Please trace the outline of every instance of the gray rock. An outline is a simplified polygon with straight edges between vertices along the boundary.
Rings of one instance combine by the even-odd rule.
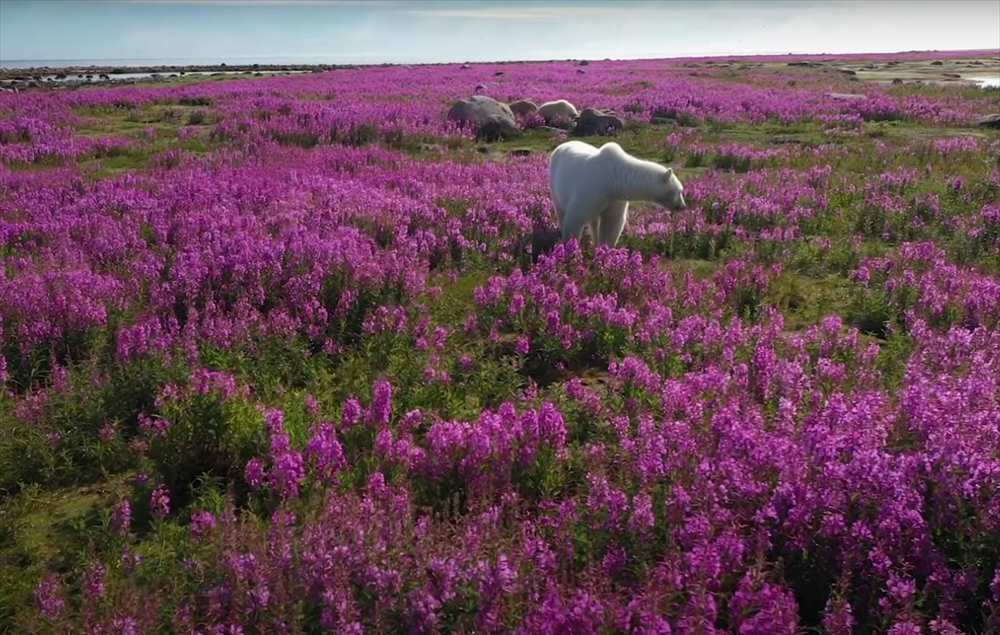
[[[828,93],[827,96],[834,99],[845,101],[862,100],[867,99],[867,96],[862,94],[842,93],[835,93]]]
[[[580,114],[572,134],[578,136],[588,136],[597,135],[616,134],[620,132],[624,129],[624,121],[620,118],[612,114],[608,114],[591,108],[585,108]]]
[[[995,113],[986,116],[982,118],[977,121],[977,125],[981,127],[991,128],[996,129],[1000,129],[1000,113]]]
[[[515,116],[526,116],[536,112],[538,109],[538,105],[529,100],[517,100],[509,104],[509,107]]]
[[[856,71],[849,69],[839,69],[839,72],[846,75],[851,76],[857,75]]]
[[[461,99],[455,102],[447,114],[447,119],[473,128],[476,132],[477,138],[488,140],[504,139],[520,134],[514,115],[510,108],[505,104],[486,96],[476,95],[468,99]]]
[[[932,65],[939,66],[943,65],[943,62],[941,61],[932,61],[930,64]]]

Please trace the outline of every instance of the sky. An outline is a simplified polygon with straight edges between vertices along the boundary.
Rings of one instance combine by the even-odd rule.
[[[639,58],[726,54],[891,52],[907,50],[943,50],[1000,48],[1000,0],[682,0],[657,2],[573,0],[526,1],[268,0],[0,0],[0,65],[21,60],[174,61],[183,63],[258,62],[338,63],[429,62],[586,58]]]

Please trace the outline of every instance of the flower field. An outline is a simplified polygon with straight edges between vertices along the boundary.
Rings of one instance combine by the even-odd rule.
[[[1000,632],[1000,132],[975,123],[1000,109],[998,91],[948,85],[857,81],[828,57],[784,57],[363,67],[284,77],[226,79],[0,95],[0,631],[55,633],[499,633],[982,634]],[[594,249],[589,239],[553,245],[557,222],[549,199],[547,153],[568,137],[525,118],[521,137],[487,144],[444,117],[452,101],[477,91],[504,101],[563,99],[617,112],[627,124],[615,140],[633,154],[673,166],[685,185],[686,211],[636,204],[619,247]],[[960,56],[912,53],[862,57],[874,65]]]

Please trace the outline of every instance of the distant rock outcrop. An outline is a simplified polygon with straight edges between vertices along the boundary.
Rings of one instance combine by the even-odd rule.
[[[488,140],[504,139],[518,135],[520,131],[517,126],[515,118],[510,108],[505,104],[486,96],[476,95],[468,99],[461,99],[455,102],[447,114],[448,119],[464,125],[472,126],[476,132],[477,138]]]

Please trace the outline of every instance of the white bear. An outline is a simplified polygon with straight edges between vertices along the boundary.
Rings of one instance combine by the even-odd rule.
[[[595,244],[616,245],[626,224],[629,201],[651,201],[672,210],[686,209],[683,193],[683,185],[671,169],[650,161],[642,160],[629,155],[616,143],[606,143],[599,149],[589,144],[575,140],[563,143],[551,153],[549,169],[551,194],[560,225],[563,242],[572,237],[580,238],[584,226],[589,224]]]
[[[579,115],[579,113],[574,105],[566,100],[561,99],[543,103],[538,108],[537,113],[545,120],[548,125],[566,125],[576,120]]]

